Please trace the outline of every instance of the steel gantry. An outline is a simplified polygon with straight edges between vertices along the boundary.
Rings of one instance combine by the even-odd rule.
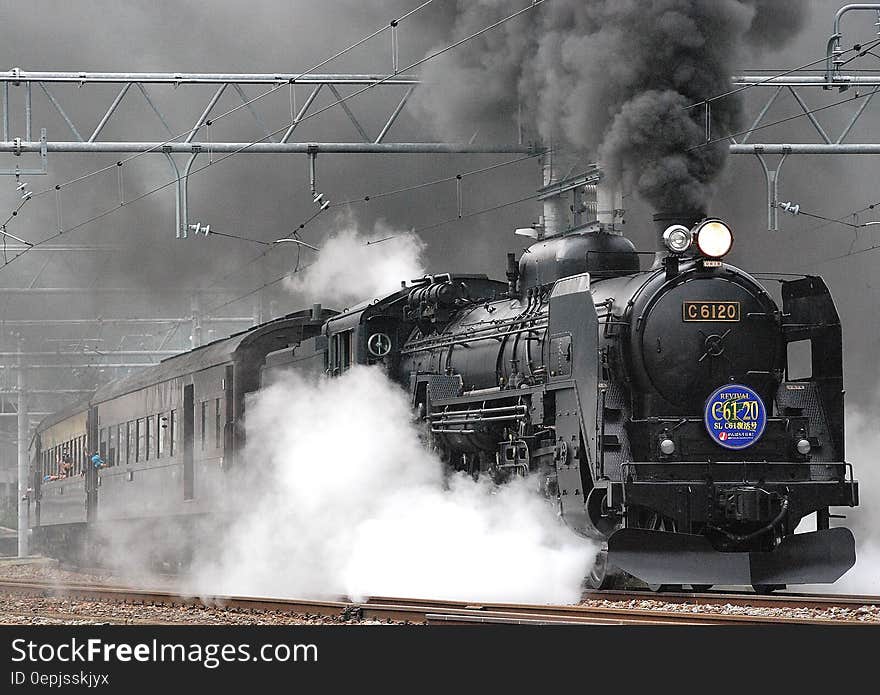
[[[798,206],[789,204],[781,206],[778,194],[779,179],[784,162],[790,155],[863,155],[880,154],[880,142],[848,143],[847,139],[872,102],[880,86],[880,72],[844,70],[850,63],[867,55],[878,57],[872,49],[880,45],[880,30],[877,39],[864,44],[853,44],[851,48],[843,48],[842,20],[846,14],[857,13],[859,18],[870,18],[872,25],[880,29],[880,3],[859,3],[842,6],[835,15],[831,34],[828,40],[825,57],[808,65],[823,64],[823,69],[802,69],[771,71],[767,74],[741,74],[732,77],[733,90],[721,98],[752,88],[770,91],[749,128],[734,134],[721,134],[715,139],[710,129],[712,104],[715,98],[698,104],[706,110],[706,142],[728,140],[730,154],[756,156],[764,175],[767,191],[768,230],[778,231],[778,211],[782,209],[797,214]],[[755,132],[796,119],[806,118],[816,138],[815,142],[748,142]],[[822,111],[851,103],[856,107],[837,133],[832,132],[826,123],[824,127],[816,115]],[[830,103],[812,107],[803,93],[816,89],[837,92],[843,96]],[[795,115],[775,120],[768,119],[772,109],[788,98],[796,105]]]
[[[399,74],[168,73],[49,72],[14,69],[0,73],[2,89],[2,137],[0,152],[20,157],[37,154],[40,166],[27,168],[19,164],[0,170],[4,175],[47,174],[50,153],[160,154],[166,158],[171,169],[175,193],[175,234],[178,239],[188,237],[188,183],[197,157],[204,156],[210,164],[216,158],[242,154],[303,154],[309,156],[312,173],[318,154],[457,154],[462,153],[511,154],[532,152],[535,148],[521,143],[494,145],[490,144],[386,141],[419,81],[415,76]],[[95,123],[87,128],[74,122],[58,93],[58,86],[75,86],[79,92],[86,87],[109,84],[119,87]],[[339,105],[354,127],[359,139],[346,142],[297,142],[291,140],[299,124]],[[176,131],[157,102],[156,91],[165,86],[179,102],[202,98],[205,86],[213,88],[196,121]],[[373,129],[356,115],[350,99],[372,87],[400,93],[389,100],[390,112]],[[211,132],[216,120],[246,111],[263,134],[259,139],[222,139]],[[163,139],[142,140],[143,120],[118,117],[123,100],[130,106],[134,103],[152,115]],[[272,131],[256,107],[273,95],[285,95],[285,123]],[[34,139],[35,122],[46,124],[52,111],[63,120],[73,140],[50,140],[41,124],[39,141]],[[100,139],[111,119],[117,128],[132,128],[130,137],[110,141]],[[218,103],[225,94],[235,94],[235,105],[219,113]],[[120,204],[124,203],[122,168],[127,160],[118,161]],[[298,105],[295,91],[298,86],[308,89],[308,96]],[[319,107],[315,104],[323,89],[330,99],[329,104]],[[265,88],[255,96],[248,95],[244,89],[256,86]],[[353,87],[356,91],[346,96],[339,90]],[[185,160],[179,163],[174,155],[186,155]],[[15,89],[23,93],[16,100]]]

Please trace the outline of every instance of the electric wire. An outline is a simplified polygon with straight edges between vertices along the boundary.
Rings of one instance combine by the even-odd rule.
[[[480,174],[545,155],[555,150],[545,150],[523,156],[519,158],[498,163],[478,169],[459,173],[454,175],[409,186],[390,190],[374,194],[365,195],[361,197],[339,202],[331,205],[332,208],[347,206],[371,201],[436,185],[462,179],[471,176]]]
[[[716,143],[778,125],[806,116],[826,110],[843,104],[852,102],[874,94],[879,90],[875,87],[874,91],[854,94],[853,96],[793,115],[776,121],[708,140],[688,148],[686,151],[693,151]]]
[[[543,4],[547,0],[533,0],[531,4],[471,34],[420,59],[405,68],[400,72],[406,72],[463,44]],[[96,215],[71,228],[59,231],[38,243],[43,244],[65,233],[69,233],[106,216],[125,206],[144,198],[177,183],[177,178],[154,188],[135,198]],[[351,99],[393,78],[398,73],[393,73],[367,85],[351,94],[341,98],[320,110],[306,115],[296,123],[301,123]],[[189,176],[196,174],[213,165],[221,162],[287,129],[292,123],[288,123],[280,128],[192,171]],[[26,249],[2,265],[0,265],[0,270],[27,253],[31,249]],[[301,224],[298,230],[302,228],[322,211],[321,210],[305,223]],[[287,238],[297,232],[292,232]],[[423,3],[422,7],[429,3]]]
[[[315,71],[355,49],[433,3],[436,0],[425,0],[421,4],[371,33],[306,70],[266,91],[216,116],[206,117],[206,121],[213,123],[242,109],[250,106],[257,101],[272,94],[290,84],[295,84],[296,80]],[[36,193],[33,197],[41,196],[53,190],[58,190],[111,169],[117,166],[121,166],[145,154],[154,152],[203,127],[207,123],[197,123],[194,127],[190,127],[165,141],[147,150],[133,154],[119,161],[55,186],[50,187]]]
[[[707,104],[752,88],[766,84],[774,80],[806,69],[818,63],[827,61],[827,55],[823,55],[822,57],[798,67],[774,74],[753,84],[743,85],[728,91],[691,104],[685,107],[686,110]],[[870,53],[870,49],[880,44],[880,39],[876,39],[866,44],[856,44],[842,52],[841,56],[853,51],[857,51],[857,55],[850,58],[840,63],[841,67],[858,58]]]
[[[408,234],[414,234],[434,229],[460,220],[474,217],[525,202],[539,198],[539,193],[482,209],[457,217],[448,219],[429,225],[409,230]],[[313,264],[299,266],[298,260],[295,268],[272,280],[265,283],[254,289],[207,310],[207,313],[212,313],[216,310],[247,298],[260,291],[276,284],[292,274],[305,270]],[[367,246],[378,244],[400,236],[396,234],[381,239],[365,242]]]

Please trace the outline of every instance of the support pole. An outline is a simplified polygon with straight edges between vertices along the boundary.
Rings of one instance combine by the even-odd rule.
[[[764,158],[763,153],[759,151],[755,153],[763,171],[767,190],[768,231],[773,232],[778,231],[778,182],[782,167],[789,152],[784,151],[775,168],[771,169],[766,162]]]
[[[194,294],[191,301],[192,317],[191,347],[196,348],[202,346],[202,326],[200,304],[200,298],[198,294]]]
[[[568,226],[566,216],[564,212],[564,202],[561,196],[553,196],[543,199],[542,224],[539,233],[539,238],[553,235],[565,230]],[[557,166],[554,160],[555,154],[552,149],[552,145],[548,143],[547,148],[542,157],[543,187],[549,186],[558,180]]]
[[[256,326],[261,324],[265,321],[263,314],[263,301],[262,292],[258,292],[254,297],[252,311],[252,326]]]
[[[172,168],[175,178],[175,216],[176,238],[186,237],[187,232],[186,227],[181,225],[181,215],[183,204],[183,199],[184,195],[182,185],[183,185],[179,169],[176,162],[168,149],[163,151]]]
[[[18,557],[25,557],[29,556],[29,505],[28,484],[29,476],[28,453],[28,439],[29,421],[27,407],[26,380],[23,358],[20,354],[18,360],[17,390],[18,394],[17,412],[18,476]],[[19,340],[19,352],[21,352],[21,340]]]

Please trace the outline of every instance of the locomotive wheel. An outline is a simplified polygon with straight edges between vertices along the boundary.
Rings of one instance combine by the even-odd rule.
[[[623,579],[623,573],[616,567],[608,563],[608,555],[607,544],[603,544],[602,549],[598,552],[594,563],[587,575],[586,582],[589,588],[596,590],[605,590],[619,587]]]
[[[657,593],[678,591],[682,590],[682,584],[647,584],[648,588],[653,592]]]
[[[773,593],[774,591],[785,588],[785,585],[781,584],[753,584],[752,587],[755,593],[763,595],[768,595]]]

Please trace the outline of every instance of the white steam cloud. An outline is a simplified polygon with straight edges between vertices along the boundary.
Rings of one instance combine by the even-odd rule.
[[[799,586],[790,588],[803,591],[812,590],[821,593],[835,593],[880,594],[880,492],[880,471],[875,464],[877,451],[880,451],[880,436],[873,418],[867,413],[851,410],[846,413],[846,459],[853,464],[854,475],[859,484],[859,506],[852,509],[844,508],[832,508],[832,513],[844,515],[845,519],[832,520],[831,526],[845,526],[853,532],[856,542],[856,564],[834,584]],[[816,518],[814,513],[803,519],[795,531],[802,533],[816,530]]]
[[[853,509],[836,509],[831,511],[846,515],[846,520],[837,520],[836,525],[843,525],[851,529],[856,539],[856,565],[833,586],[833,590],[876,595],[880,593],[880,472],[876,465],[877,453],[880,449],[880,434],[876,426],[876,418],[867,413],[851,412],[847,414],[846,427],[847,460],[853,464],[855,477],[859,483],[860,505]]]
[[[355,301],[368,300],[384,295],[400,286],[401,281],[422,277],[425,273],[421,257],[425,246],[423,241],[413,233],[396,231],[381,222],[377,223],[370,234],[361,234],[349,219],[344,227],[327,238],[321,246],[321,250],[314,262],[289,278],[286,285],[289,290],[297,293],[307,301],[320,301],[326,304],[347,305]]]
[[[494,601],[575,602],[581,596],[581,583],[594,557],[596,546],[575,535],[561,523],[551,505],[537,493],[534,480],[522,479],[500,487],[462,475],[445,476],[441,462],[423,446],[405,394],[378,368],[356,367],[339,378],[310,381],[291,373],[257,394],[248,405],[245,462],[249,482],[236,493],[244,500],[241,513],[223,540],[221,554],[196,568],[196,588],[199,592],[283,596],[384,595]]]

